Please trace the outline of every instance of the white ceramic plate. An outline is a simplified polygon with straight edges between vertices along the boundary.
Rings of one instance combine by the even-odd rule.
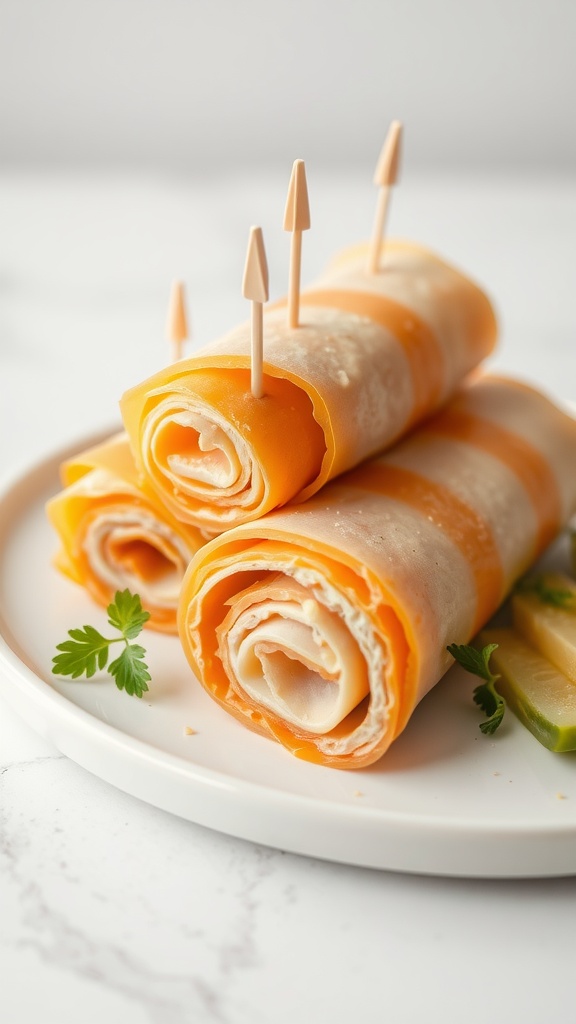
[[[107,617],[79,588],[59,576],[50,563],[57,544],[43,513],[45,500],[58,490],[57,466],[70,452],[58,452],[0,492],[0,692],[21,716],[73,760],[104,780],[153,805],[222,832],[297,853],[377,868],[447,875],[486,877],[522,877],[576,874],[576,755],[548,753],[509,713],[495,737],[483,737],[478,728],[480,716],[471,699],[473,678],[454,668],[419,707],[405,733],[378,765],[358,772],[342,772],[298,761],[275,743],[247,731],[212,702],[192,676],[176,639],[148,633],[144,642],[153,679],[148,699],[129,698],[107,679],[68,681],[51,676],[52,655],[71,627],[90,623],[105,630]],[[553,557],[562,561],[568,554],[561,547]],[[95,441],[94,437],[75,446],[77,450]],[[184,734],[188,725],[196,735]]]

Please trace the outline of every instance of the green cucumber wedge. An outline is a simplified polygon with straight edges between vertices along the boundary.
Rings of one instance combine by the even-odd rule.
[[[491,655],[490,664],[492,672],[501,674],[495,687],[505,700],[508,706],[533,735],[549,750],[560,752],[576,750],[576,686],[549,661],[533,649],[512,629],[488,629],[480,634],[481,645],[498,644],[498,648]]]
[[[567,608],[547,603],[535,592],[521,590],[513,595],[512,602],[513,625],[527,643],[555,665],[559,670],[576,684],[576,584],[567,576],[557,573],[546,573],[537,578],[539,583],[552,594],[557,593],[567,599]]]

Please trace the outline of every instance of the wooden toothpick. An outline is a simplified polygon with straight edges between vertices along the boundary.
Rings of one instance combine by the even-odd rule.
[[[171,345],[173,362],[182,358],[183,342],[189,338],[185,302],[184,286],[182,282],[175,281],[172,286],[170,297],[166,329],[166,336]]]
[[[284,218],[284,230],[292,233],[290,256],[289,291],[288,302],[288,322],[290,327],[298,327],[299,321],[302,231],[310,228],[310,213],[304,160],[296,160],[293,165],[289,186]]]
[[[243,296],[251,301],[251,393],[256,398],[261,398],[263,394],[263,305],[268,299],[268,269],[261,227],[251,227],[243,278],[242,292]]]
[[[375,274],[379,270],[382,251],[385,225],[392,186],[397,182],[399,174],[400,153],[403,125],[398,121],[393,121],[390,127],[378,160],[374,176],[374,182],[379,188],[377,206],[368,265],[368,271]]]

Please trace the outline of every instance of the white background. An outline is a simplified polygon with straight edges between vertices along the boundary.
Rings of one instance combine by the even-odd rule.
[[[433,166],[444,169],[510,168],[515,171],[575,168],[576,134],[573,130],[576,77],[574,50],[576,4],[568,0],[292,0],[2,0],[0,7],[0,141],[3,161],[19,164],[127,165],[183,172],[233,173],[238,166],[276,162],[288,167],[297,156],[313,165],[343,166],[374,161],[387,123],[394,117],[406,122],[410,172]]]

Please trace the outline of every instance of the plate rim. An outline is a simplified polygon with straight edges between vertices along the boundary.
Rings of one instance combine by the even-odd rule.
[[[185,759],[126,732],[118,726],[102,720],[54,688],[21,658],[14,646],[19,646],[4,615],[0,611],[0,695],[33,728],[79,765],[120,790],[153,806],[191,821],[240,838],[304,855],[372,868],[461,877],[546,877],[576,874],[576,820],[544,822],[527,817],[510,821],[499,818],[452,817],[443,813],[425,814],[360,804],[334,803],[324,798],[278,789]],[[339,856],[336,851],[312,852],[294,838],[279,844],[254,835],[254,829],[239,828],[229,829],[214,823],[214,816],[195,809],[192,815],[176,810],[165,800],[152,799],[143,794],[142,787],[123,784],[94,769],[90,755],[84,758],[70,741],[78,731],[89,735],[96,751],[113,746],[120,760],[135,758],[141,767],[152,764],[168,780],[177,780],[184,789],[202,788],[210,793],[227,791],[233,797],[269,812],[273,802],[278,816],[304,811],[305,815],[320,814],[331,828],[353,824],[363,834],[370,834],[380,827],[383,839],[394,840],[404,831],[420,832],[424,843],[434,840],[440,847],[457,843],[467,836],[478,841],[513,839],[534,840],[536,845],[551,839],[572,847],[553,869],[527,865],[526,872],[506,870],[495,862],[482,867],[458,868],[457,858],[447,856],[445,865],[426,866],[426,858],[409,863],[395,863],[398,857],[391,851],[376,855]],[[67,458],[114,433],[112,428],[100,430],[37,458],[22,470],[5,474],[0,480],[0,561],[13,525],[14,515],[3,515],[9,500],[17,502],[18,491],[28,488],[39,496],[42,485],[33,479],[40,474],[43,480],[52,473],[57,480],[59,464]],[[44,728],[39,728],[38,715],[44,716]]]

